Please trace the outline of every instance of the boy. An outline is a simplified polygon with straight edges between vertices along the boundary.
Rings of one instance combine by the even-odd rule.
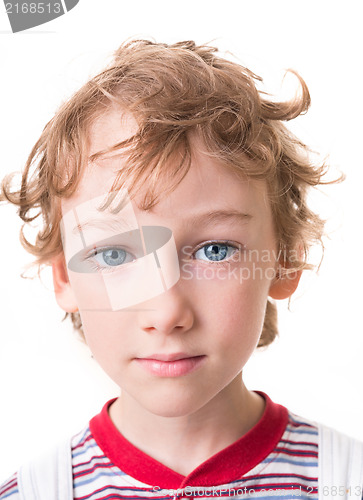
[[[111,65],[81,88],[57,113],[44,129],[28,160],[20,191],[12,191],[9,180],[2,182],[3,197],[19,206],[19,214],[26,223],[31,209],[38,206],[45,222],[35,244],[24,242],[40,264],[52,264],[56,300],[82,334],[96,360],[122,390],[120,397],[106,403],[102,411],[60,451],[60,460],[49,457],[21,469],[0,488],[0,499],[33,498],[203,498],[213,496],[280,498],[329,498],[337,496],[362,498],[363,452],[360,444],[326,428],[295,415],[263,393],[249,391],[243,383],[242,369],[256,347],[270,345],[277,333],[275,300],[291,297],[298,285],[302,270],[306,268],[309,245],[322,239],[323,221],[306,206],[307,187],[320,185],[326,167],[312,165],[306,155],[306,147],[289,133],[282,123],[308,110],[310,99],[307,87],[299,76],[303,94],[290,103],[276,103],[261,97],[253,82],[260,79],[247,69],[219,57],[214,48],[185,42],[169,45],[140,40],[121,45]],[[36,171],[29,175],[36,159]]]

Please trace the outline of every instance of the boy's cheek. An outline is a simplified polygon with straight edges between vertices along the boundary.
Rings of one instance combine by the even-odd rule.
[[[102,275],[99,273],[77,273],[69,269],[68,272],[70,283],[77,301],[78,307],[80,311],[111,311],[111,306],[108,293]]]
[[[236,287],[247,286],[268,287],[274,279],[276,275],[274,261],[263,262],[255,261],[242,261],[232,260],[223,264],[205,264],[194,261],[183,260],[181,264],[181,279],[185,281],[189,281],[197,283],[211,282],[216,282],[221,286],[227,286]]]

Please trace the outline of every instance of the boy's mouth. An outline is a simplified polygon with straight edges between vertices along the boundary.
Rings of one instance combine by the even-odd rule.
[[[160,354],[154,354],[141,358],[136,358],[139,359],[149,359],[167,362],[196,357],[200,357],[200,355],[193,355],[181,352],[180,353]]]
[[[170,354],[153,354],[144,358],[134,358],[138,363],[151,374],[164,377],[175,377],[185,375],[194,371],[201,366],[206,358],[206,355],[199,355],[195,356],[184,353],[174,353]]]

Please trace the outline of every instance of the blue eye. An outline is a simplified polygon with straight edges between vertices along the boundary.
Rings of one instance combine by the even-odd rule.
[[[102,270],[106,271],[109,270],[116,269],[124,264],[126,264],[135,260],[134,256],[122,248],[113,247],[103,248],[105,249],[100,248],[95,250],[93,254],[88,257],[87,259],[93,270]]]
[[[232,245],[228,245],[224,243],[213,242],[203,246],[195,252],[195,258],[200,260],[209,261],[220,262],[227,259],[233,255],[238,249]]]
[[[117,266],[123,264],[126,258],[126,254],[125,250],[121,249],[109,249],[101,252],[100,253],[104,262],[105,263],[110,266]]]

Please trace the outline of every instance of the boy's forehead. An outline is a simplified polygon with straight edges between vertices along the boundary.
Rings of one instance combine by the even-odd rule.
[[[139,126],[134,115],[119,106],[114,105],[109,107],[109,109],[94,120],[90,128],[89,137],[90,150],[89,151],[89,156],[106,149],[133,136],[138,130]]]
[[[95,198],[102,194],[106,197],[112,186],[118,171],[122,167],[126,159],[116,152],[101,156],[93,161],[89,161],[83,173],[75,193],[69,198],[63,198],[61,204],[63,214],[75,206]],[[93,120],[89,130],[88,145],[88,157],[105,150],[133,136],[138,131],[138,125],[134,116],[122,108],[114,106],[110,106],[108,110]]]
[[[172,216],[179,216],[183,213],[196,212],[218,208],[250,209],[254,207],[256,211],[265,210],[268,204],[266,182],[248,179],[224,165],[209,153],[202,139],[197,133],[193,132],[188,135],[191,152],[191,163],[189,171],[175,189],[166,195],[162,196],[158,204],[163,204],[163,213],[167,213]],[[127,155],[121,155],[116,151],[98,158],[87,165],[76,191],[71,197],[62,199],[62,210],[63,214],[78,205],[96,198],[102,195],[106,200],[118,173],[127,162]],[[139,126],[135,117],[125,109],[114,106],[94,120],[90,129],[89,156],[104,150],[133,136],[138,130]],[[144,185],[135,200],[137,205],[148,192],[148,184]],[[163,193],[167,187],[162,179],[156,189]],[[173,159],[167,168],[173,169]]]

